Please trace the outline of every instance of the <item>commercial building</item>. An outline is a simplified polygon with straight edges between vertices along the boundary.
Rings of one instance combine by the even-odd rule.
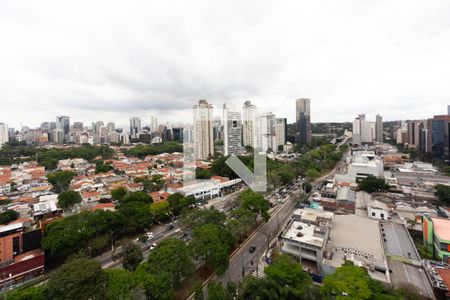
[[[239,110],[231,108],[224,104],[223,109],[223,119],[224,141],[224,156],[233,155],[239,155],[242,151],[242,133],[241,114]]]
[[[296,118],[299,137],[299,142],[309,144],[311,143],[311,124],[310,113],[311,115],[310,106],[310,99],[306,98],[296,99]]]
[[[360,114],[353,122],[353,145],[360,145],[373,143],[376,138],[376,122],[371,122],[366,120],[365,114]],[[381,128],[382,126],[382,118],[381,120]],[[382,134],[382,127],[381,129],[381,136]]]
[[[276,118],[276,141],[277,149],[276,148],[277,152],[281,146],[282,147],[286,144],[287,136],[287,119],[285,118]]]
[[[376,117],[376,126],[375,131],[376,140],[378,143],[382,143],[383,141],[383,120],[382,116],[377,114]]]
[[[322,268],[324,274],[330,274],[335,272],[336,268],[340,267],[347,261],[352,261],[355,265],[363,267],[367,270],[369,275],[374,279],[386,283],[390,283],[390,277],[386,258],[384,254],[383,242],[379,227],[378,221],[355,215],[335,215],[324,257]]]
[[[4,123],[0,123],[0,148],[6,143],[9,141],[8,128],[8,126]]]
[[[56,121],[56,128],[62,131],[63,137],[63,141],[65,142],[69,142],[70,140],[70,118],[67,116],[57,116]]]
[[[243,111],[243,145],[245,146],[249,146],[255,148],[256,146],[256,139],[255,135],[256,133],[255,126],[257,114],[257,108],[255,105],[251,104],[251,101],[246,101],[244,102]]]
[[[301,262],[308,261],[316,263],[316,268],[320,273],[323,256],[328,239],[329,234],[334,215],[333,213],[320,211],[312,209],[298,209],[294,211],[292,219],[282,234],[282,243],[281,252],[291,255],[298,259]]]
[[[175,190],[175,192],[181,193],[186,197],[190,196],[194,196],[196,200],[202,200],[209,199],[220,196],[224,193],[224,191],[228,189],[241,183],[241,179],[233,179],[231,180],[223,180],[225,181],[217,180],[212,180],[196,182],[192,184],[184,186]]]
[[[423,218],[423,242],[434,255],[434,256],[447,263],[450,263],[450,220],[448,219],[432,217],[425,215]]]
[[[199,100],[198,104],[193,107],[193,119],[194,127],[193,125],[194,145],[194,153],[195,159],[206,159],[214,155],[213,127],[213,109],[212,105],[205,100]]]
[[[373,151],[354,151],[352,156],[347,159],[348,165],[346,174],[335,174],[335,181],[338,183],[346,182],[347,183],[356,183],[370,175],[377,177],[384,177],[383,161],[380,157],[376,156]]]
[[[427,144],[426,147],[426,151],[432,154],[432,158],[446,161],[450,161],[450,115],[439,115],[427,120],[427,125],[428,133],[426,137]]]
[[[130,125],[130,135],[135,138],[139,137],[138,136],[138,134],[142,129],[141,123],[141,119],[138,117],[131,117],[129,121]]]

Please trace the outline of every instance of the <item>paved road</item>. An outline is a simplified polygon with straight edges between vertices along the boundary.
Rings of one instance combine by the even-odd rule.
[[[219,280],[225,285],[231,281],[237,283],[243,279],[243,273],[244,271],[244,276],[251,273],[255,270],[258,263],[258,260],[267,248],[268,246],[268,242],[278,235],[279,231],[290,218],[295,205],[294,197],[290,197],[282,206],[278,206],[267,223],[264,223],[251,237],[235,254],[230,260],[228,270]],[[252,253],[249,252],[250,247],[255,246],[256,250]]]

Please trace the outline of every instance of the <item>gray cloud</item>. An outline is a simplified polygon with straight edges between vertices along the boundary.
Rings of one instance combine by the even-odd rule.
[[[281,5],[270,1],[140,1],[126,4],[108,1],[64,1],[41,1],[37,3],[22,1],[1,1],[0,6],[0,33],[2,40],[0,51],[0,120],[17,127],[21,123],[36,126],[42,121],[53,120],[57,114],[68,114],[75,120],[91,121],[101,119],[126,124],[128,116],[136,115],[147,118],[155,114],[162,120],[176,121],[191,119],[189,110],[197,99],[208,99],[217,106],[226,101],[238,104],[249,98],[262,108],[294,121],[294,99],[308,96],[312,102],[313,121],[350,121],[356,113],[382,114],[388,119],[421,118],[444,112],[450,96],[447,73],[450,67],[450,3],[446,1],[428,1],[427,5],[413,1],[354,1],[344,2],[315,1],[311,2],[287,1]]]

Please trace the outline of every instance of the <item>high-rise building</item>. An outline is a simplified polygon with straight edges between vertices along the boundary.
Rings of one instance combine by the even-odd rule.
[[[365,118],[365,114],[359,114],[357,118],[353,121],[353,144],[358,145],[366,144],[371,143],[376,139],[376,123],[374,122],[367,121]]]
[[[279,149],[281,145],[281,148],[284,144],[285,145],[287,138],[287,119],[285,118],[277,118],[276,121],[276,138],[277,152]]]
[[[141,124],[141,119],[138,117],[134,117],[130,118],[130,132],[131,136],[137,138],[138,136],[138,134],[141,130],[142,129]]]
[[[106,127],[107,129],[107,133],[110,134],[113,132],[114,132],[115,128],[115,123],[113,122],[108,122]]]
[[[427,138],[426,136],[427,143],[426,148],[427,152],[431,153],[434,159],[438,159],[444,161],[450,161],[450,115],[439,115],[427,120]]]
[[[223,107],[223,124],[224,132],[224,156],[233,155],[239,155],[242,151],[242,133],[241,114],[239,110],[231,108],[224,104]]]
[[[194,155],[196,159],[206,159],[214,155],[213,130],[213,109],[212,105],[205,100],[199,100],[198,104],[193,107],[193,117],[194,125],[193,129],[194,137]]]
[[[383,119],[381,115],[377,114],[376,117],[376,129],[375,127],[376,135],[376,140],[378,143],[382,143],[383,141]]]
[[[296,117],[297,125],[299,136],[299,141],[302,143],[311,144],[311,126],[310,121],[311,123],[310,116],[310,99],[306,98],[301,98],[296,100]]]
[[[57,143],[62,143],[64,140],[64,133],[62,129],[57,128],[53,130],[52,129],[51,140],[52,142]]]
[[[421,137],[420,137],[422,129],[423,129],[423,122],[419,120],[416,120],[412,121],[408,121],[406,122],[407,128],[407,138],[406,142],[410,148],[416,148],[420,147],[421,141]]]
[[[63,139],[59,142],[69,142],[70,140],[70,117],[66,116],[57,116],[56,121],[56,128],[61,130],[63,135]]]
[[[84,127],[83,126],[83,122],[74,122],[72,126],[73,131],[75,132],[79,132],[83,131]]]
[[[257,115],[257,108],[255,105],[251,104],[251,101],[246,101],[244,102],[243,111],[243,130],[242,128],[243,136],[243,145],[245,146],[249,146],[255,148],[256,146],[256,136],[255,138],[256,130],[255,126]]]
[[[448,105],[447,108],[447,115],[450,115],[450,105]]]
[[[158,126],[158,121],[157,117],[152,116],[151,118],[150,127],[150,132],[158,131],[159,127]]]
[[[8,126],[4,123],[0,123],[0,148],[6,143],[9,141]]]
[[[255,151],[267,152],[269,150],[276,152],[277,148],[276,139],[276,119],[274,114],[270,112],[266,113],[258,114],[256,121],[256,144]]]

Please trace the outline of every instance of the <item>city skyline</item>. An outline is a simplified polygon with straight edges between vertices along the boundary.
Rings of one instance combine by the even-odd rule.
[[[450,3],[442,1],[424,7],[407,1],[366,3],[354,0],[352,4],[302,3],[292,2],[282,6],[258,1],[251,3],[229,2],[219,5],[206,2],[201,5],[185,2],[173,7],[152,3],[135,6],[123,6],[99,2],[87,8],[81,3],[63,4],[51,1],[54,14],[50,14],[42,3],[24,6],[14,2],[3,2],[0,7],[0,26],[4,42],[0,52],[0,94],[2,105],[0,120],[16,128],[25,120],[32,126],[58,115],[69,115],[74,120],[91,122],[99,119],[125,125],[131,115],[159,115],[170,121],[188,118],[192,101],[205,98],[216,107],[224,102],[237,104],[249,99],[264,111],[270,111],[293,122],[296,116],[290,108],[290,101],[299,97],[311,98],[317,112],[313,122],[349,121],[358,113],[377,111],[387,120],[425,118],[442,110],[449,100],[450,88],[445,80],[450,61],[448,14]],[[103,14],[105,5],[108,4],[108,14]],[[112,20],[125,20],[118,23]]]

